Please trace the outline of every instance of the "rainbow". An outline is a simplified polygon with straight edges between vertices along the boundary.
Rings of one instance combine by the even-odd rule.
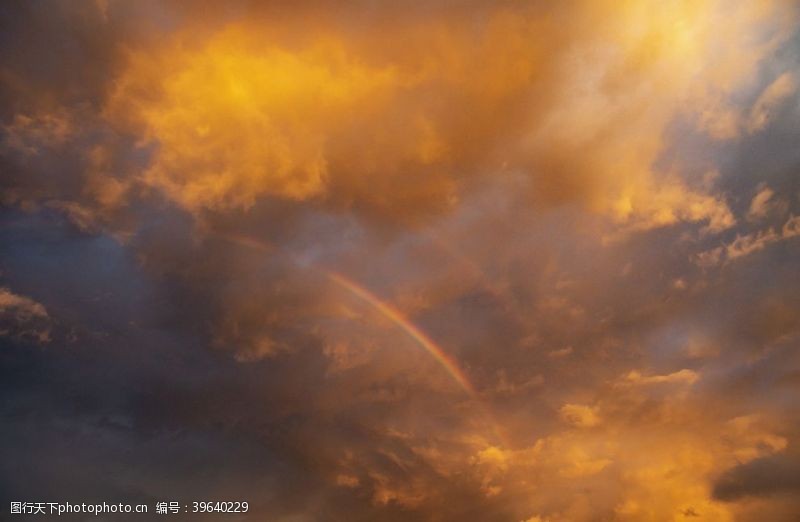
[[[448,356],[446,352],[393,306],[383,301],[368,290],[341,274],[321,268],[305,262],[301,262],[290,254],[286,254],[299,265],[310,269],[323,275],[330,281],[360,299],[398,327],[423,348],[436,361],[471,398],[476,398],[477,394],[473,386],[455,361]],[[225,239],[234,243],[263,252],[273,252],[282,250],[249,237],[234,235],[224,235]]]
[[[224,235],[225,239],[243,246],[267,253],[277,252],[287,256],[300,266],[307,268],[322,275],[332,283],[358,298],[398,327],[425,350],[446,372],[473,401],[479,411],[488,422],[498,440],[505,446],[510,447],[509,443],[491,411],[487,407],[467,377],[456,362],[449,357],[447,353],[392,305],[380,299],[370,291],[340,273],[323,269],[307,262],[299,260],[295,256],[281,248],[273,246],[249,237],[234,235]]]
[[[334,283],[345,289],[365,302],[378,312],[397,326],[420,345],[426,352],[432,356],[461,387],[465,391],[473,398],[477,395],[471,383],[455,361],[448,356],[445,351],[391,305],[381,300],[369,291],[339,273],[324,271],[325,275]]]

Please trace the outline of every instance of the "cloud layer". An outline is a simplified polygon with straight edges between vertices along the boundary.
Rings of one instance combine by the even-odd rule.
[[[0,243],[0,386],[3,390],[0,480],[1,501],[141,501],[248,500],[253,520],[479,520],[496,521],[685,520],[792,520],[797,512],[798,422],[800,305],[796,272],[800,244],[798,10],[790,1],[702,2],[464,2],[394,6],[360,1],[336,7],[323,3],[62,2],[3,6],[0,48]]]

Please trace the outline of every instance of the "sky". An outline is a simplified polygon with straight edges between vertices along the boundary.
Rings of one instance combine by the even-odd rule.
[[[3,1],[0,10],[0,513],[13,501],[77,502],[248,501],[248,514],[204,514],[200,520],[304,522],[309,521],[796,521],[800,508],[800,9],[792,0],[544,1],[351,1]],[[198,520],[192,513],[168,516],[174,520]],[[128,520],[124,514],[91,520]]]

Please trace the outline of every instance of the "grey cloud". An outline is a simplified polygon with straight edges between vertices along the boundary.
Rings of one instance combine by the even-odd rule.
[[[749,496],[759,497],[782,494],[790,495],[795,494],[800,490],[800,463],[794,455],[777,454],[752,461],[733,468],[725,472],[714,484],[713,493],[716,498],[727,502],[736,501]]]

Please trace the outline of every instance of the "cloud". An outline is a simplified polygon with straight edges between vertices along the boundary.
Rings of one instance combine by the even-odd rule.
[[[562,358],[570,356],[573,352],[573,348],[571,346],[567,346],[567,347],[555,350],[549,352],[548,356],[552,358]]]
[[[729,140],[739,138],[746,134],[753,134],[763,131],[773,117],[775,112],[794,92],[796,88],[794,76],[791,72],[784,72],[776,77],[758,93],[758,97],[749,108],[739,108],[732,104],[723,103],[709,107],[701,117],[700,122],[701,127],[712,137],[719,140]]]
[[[747,215],[748,219],[753,220],[764,218],[775,203],[772,199],[775,194],[773,190],[766,186],[764,186],[752,199]]]
[[[31,319],[35,317],[48,317],[46,310],[41,304],[36,302],[29,298],[15,294],[6,288],[0,288],[0,311],[5,312],[10,312],[14,314],[20,319]]]
[[[674,119],[704,110],[710,91],[732,94],[746,80],[759,57],[783,38],[780,28],[757,44],[747,37],[761,24],[781,15],[779,4],[758,11],[738,5],[728,11],[725,36],[709,31],[703,20],[718,13],[712,1],[661,8],[652,13],[633,6],[614,10],[612,18],[588,4],[579,6],[566,28],[542,16],[537,8],[490,8],[479,29],[447,10],[431,14],[430,23],[389,27],[379,19],[372,28],[347,26],[319,13],[286,17],[279,27],[259,18],[259,24],[240,21],[216,28],[203,19],[150,46],[129,51],[102,114],[121,132],[133,133],[153,150],[150,162],[141,179],[191,211],[245,209],[269,197],[351,208],[411,221],[452,208],[475,178],[484,178],[502,170],[523,170],[531,179],[533,200],[546,204],[576,201],[640,231],[685,221],[706,223],[710,232],[731,227],[733,219],[723,198],[653,166],[664,148],[663,136]],[[288,28],[310,23],[322,27],[314,35],[287,37]],[[407,41],[401,49],[385,46],[388,37]],[[731,37],[721,54],[717,38]]]
[[[9,337],[35,342],[41,344],[50,342],[50,318],[44,306],[30,298],[13,293],[7,288],[0,288],[0,336]]]
[[[751,109],[747,126],[749,132],[753,133],[761,130],[765,127],[772,116],[773,111],[795,91],[796,87],[796,82],[792,73],[786,72],[779,76],[768,86],[764,90],[760,95]]]
[[[173,487],[176,497],[248,498],[255,518],[283,520],[538,520],[544,522],[702,518],[747,521],[755,498],[772,520],[796,513],[778,498],[792,487],[748,480],[760,464],[793,466],[797,416],[790,407],[798,375],[796,248],[798,217],[796,80],[797,6],[781,1],[576,2],[567,4],[465,3],[352,4],[243,2],[193,4],[149,1],[12,5],[2,19],[0,87],[0,245],[3,285],[37,298],[0,290],[3,430],[0,443],[15,450],[0,466],[0,491],[23,498],[49,491],[151,500]],[[27,340],[67,348],[31,351]]]
[[[727,422],[726,431],[739,441],[739,447],[733,452],[740,463],[745,463],[770,454],[779,453],[786,449],[788,442],[786,438],[772,432],[767,422],[760,416],[755,414],[737,417]]]
[[[780,229],[769,228],[748,234],[737,236],[735,240],[727,244],[699,253],[696,259],[698,264],[702,266],[712,266],[741,258],[764,249],[773,244],[792,239],[800,234],[800,216],[791,216]]]
[[[794,494],[800,487],[800,480],[798,480],[798,464],[795,459],[790,460],[781,455],[773,455],[751,461],[726,471],[714,484],[713,493],[714,497],[727,502],[736,501],[749,496],[765,496],[779,494]]]
[[[134,54],[128,70],[118,83],[110,103],[109,113],[131,112],[129,118],[140,120],[141,136],[158,144],[153,163],[145,174],[145,179],[188,207],[251,207],[256,198],[269,195],[302,200],[322,193],[328,183],[330,160],[326,153],[332,139],[347,131],[347,121],[360,119],[356,111],[364,111],[366,117],[377,110],[398,86],[391,68],[368,68],[348,55],[346,50],[335,43],[316,43],[297,54],[262,41],[240,29],[228,29],[221,32],[195,50],[187,50],[186,45],[176,44],[172,50],[159,50],[154,60],[151,52]],[[166,66],[176,73],[165,78],[161,73]],[[143,100],[138,99],[139,93],[149,93]]]
[[[560,408],[559,412],[562,419],[566,422],[580,428],[587,428],[597,426],[602,421],[595,408],[590,406],[578,404],[565,404]]]
[[[690,385],[695,383],[700,377],[697,372],[687,369],[683,369],[673,373],[665,375],[656,375],[644,376],[639,372],[634,370],[625,376],[624,382],[636,385],[661,384],[665,383],[686,384]]]

